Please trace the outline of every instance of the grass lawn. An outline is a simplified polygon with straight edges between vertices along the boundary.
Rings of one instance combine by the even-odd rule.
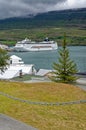
[[[86,104],[79,104],[60,106],[51,106],[37,105],[33,105],[25,103],[24,103],[10,99],[4,96],[0,95],[0,113],[6,114],[26,123],[41,130],[86,130]],[[30,83],[28,84],[16,82],[8,82],[0,81],[0,92],[3,92],[16,97],[32,101],[54,102],[63,102],[79,100],[85,100],[86,98],[86,92],[79,88],[71,85],[59,83]]]
[[[21,79],[18,75],[18,77],[15,77],[11,80],[16,81],[22,81],[20,82],[32,80],[34,78],[41,78],[39,79],[44,78],[43,76],[39,76],[31,75],[25,74],[27,75],[22,75]]]

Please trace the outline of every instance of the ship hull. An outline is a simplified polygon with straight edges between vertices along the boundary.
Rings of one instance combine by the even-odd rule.
[[[13,50],[18,52],[22,52],[33,51],[43,51],[54,50],[58,49],[58,47],[56,43],[54,44],[44,44],[46,45],[41,44],[37,44],[31,45],[33,44],[23,45],[16,45]]]

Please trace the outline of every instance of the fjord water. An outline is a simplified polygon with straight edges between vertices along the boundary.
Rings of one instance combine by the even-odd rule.
[[[37,70],[38,69],[54,69],[52,68],[53,62],[58,62],[59,53],[58,52],[60,48],[59,46],[58,50],[51,51],[47,51],[31,52],[9,52],[10,55],[16,55],[20,57],[21,57],[25,64],[34,64]],[[69,47],[68,48],[70,53],[70,57],[77,65],[78,70],[82,72],[86,72],[86,46],[71,46]]]

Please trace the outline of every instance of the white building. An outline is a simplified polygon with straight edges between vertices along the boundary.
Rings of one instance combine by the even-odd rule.
[[[36,74],[38,76],[45,76],[51,73],[53,70],[44,69],[40,69]]]
[[[11,55],[13,56],[10,56],[10,65],[21,65],[25,63],[21,60],[23,59],[15,55]]]
[[[21,75],[30,74],[35,74],[36,72],[36,70],[33,64],[28,65],[27,63],[27,65],[25,64],[24,63],[21,58],[14,55],[13,54],[10,58],[9,63],[10,61],[10,64],[5,71],[5,72],[0,74],[0,79],[11,79],[15,77],[20,76],[21,72],[23,74]]]

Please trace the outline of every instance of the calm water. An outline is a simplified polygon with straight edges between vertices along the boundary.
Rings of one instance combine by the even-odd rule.
[[[38,69],[42,69],[40,68],[48,69],[52,69],[53,62],[58,62],[59,53],[58,52],[59,48],[58,50],[52,51],[35,52],[11,52],[8,54],[12,55],[13,55],[13,54],[18,56],[22,58],[22,59],[25,63],[26,64],[34,64],[37,70]],[[85,72],[84,71],[86,72],[86,46],[71,46],[73,47],[68,47],[70,52],[70,56],[72,60],[75,60],[73,61],[77,64],[78,70]]]

